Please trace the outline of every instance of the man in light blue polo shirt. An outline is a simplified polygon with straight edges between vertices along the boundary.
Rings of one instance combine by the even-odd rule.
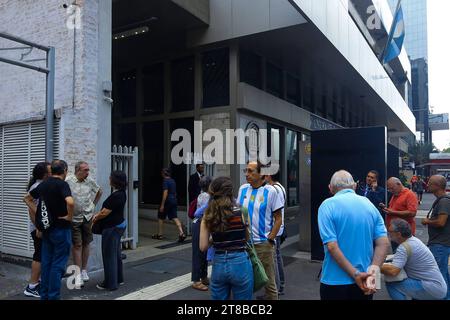
[[[371,300],[376,290],[369,287],[366,282],[371,274],[368,270],[374,270],[380,267],[384,261],[389,245],[386,228],[379,212],[367,198],[358,195],[354,192],[356,185],[350,173],[343,170],[335,173],[331,179],[329,189],[334,196],[324,201],[319,208],[318,219],[320,232],[325,252],[320,292],[322,300]],[[376,245],[374,250],[374,241]]]

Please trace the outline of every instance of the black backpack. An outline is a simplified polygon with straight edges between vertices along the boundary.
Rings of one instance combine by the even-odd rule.
[[[38,201],[37,209],[36,214],[35,221],[36,227],[39,231],[43,232],[47,231],[52,227],[53,223],[53,218],[52,216],[49,212],[44,200],[43,200],[41,196]]]

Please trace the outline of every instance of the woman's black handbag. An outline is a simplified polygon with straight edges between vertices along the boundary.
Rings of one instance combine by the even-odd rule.
[[[104,220],[97,220],[96,222],[92,224],[92,228],[91,229],[93,234],[96,234],[101,235],[104,228]]]

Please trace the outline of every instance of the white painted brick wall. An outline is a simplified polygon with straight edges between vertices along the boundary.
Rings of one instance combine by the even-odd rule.
[[[69,16],[66,9],[61,6],[65,3],[69,4],[73,1],[49,0],[0,0],[0,31],[9,33],[15,36],[47,46],[54,46],[56,51],[55,94],[55,108],[61,116],[61,152],[60,157],[68,161],[71,172],[75,163],[80,160],[84,160],[90,163],[92,170],[91,174],[95,178],[97,156],[96,151],[97,140],[98,70],[98,4],[98,0],[77,0],[81,10],[81,29],[76,29],[75,90],[75,108],[72,107],[73,91],[73,78],[74,30],[67,27]],[[22,69],[18,67],[0,63],[0,123],[29,119],[44,116],[45,108],[45,76],[34,71]],[[0,52],[2,56],[14,59],[19,59],[23,50],[6,52]],[[24,59],[45,58],[44,51],[32,50],[34,51]],[[23,46],[0,38],[0,47]],[[45,61],[33,63],[45,67]]]
[[[61,116],[60,129],[60,157],[68,162],[71,173],[76,162],[80,160],[87,161],[90,165],[92,178],[97,179],[96,168],[110,165],[110,163],[97,163],[99,158],[109,159],[103,155],[97,154],[97,146],[111,143],[108,141],[99,141],[98,135],[101,118],[105,118],[106,114],[99,114],[98,110],[101,105],[99,82],[99,62],[102,58],[99,54],[99,1],[109,0],[77,0],[78,5],[81,9],[81,29],[76,30],[75,89],[75,103],[72,107],[73,91],[74,30],[68,28],[66,24],[68,17],[67,11],[61,6],[65,3],[70,4],[73,0],[0,0],[0,31],[9,33],[18,37],[47,46],[55,46],[56,60],[55,87],[55,106],[56,114]],[[43,118],[45,109],[45,76],[13,66],[0,63],[0,124],[14,121],[29,120],[35,118]],[[90,269],[97,269],[101,267],[100,237],[95,237],[91,248]],[[21,51],[8,52],[0,51],[0,55],[19,60]],[[0,40],[0,48],[12,47],[11,41]],[[28,58],[46,57],[44,53],[33,52]],[[44,62],[36,65],[46,66]]]

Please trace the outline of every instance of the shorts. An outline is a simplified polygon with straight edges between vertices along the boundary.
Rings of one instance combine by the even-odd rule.
[[[33,261],[37,262],[41,262],[41,254],[42,238],[38,238],[36,235],[36,230],[34,230],[31,234],[33,240],[34,252],[32,259]]]
[[[158,212],[158,219],[164,220],[167,218],[170,220],[177,218],[177,204],[176,200],[168,200],[165,202],[164,211],[165,212]]]
[[[72,241],[73,245],[78,246],[84,246],[88,245],[93,241],[92,226],[92,219],[89,221],[86,220],[86,218],[83,218],[83,222],[77,223],[76,222],[72,223]]]

